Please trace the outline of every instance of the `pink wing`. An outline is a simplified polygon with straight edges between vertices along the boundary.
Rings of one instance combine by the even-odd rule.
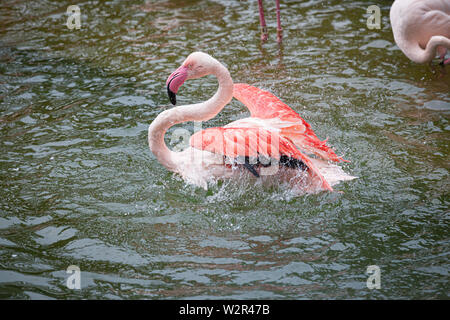
[[[287,121],[294,122],[301,120],[304,125],[310,128],[310,125],[304,120],[298,114],[272,94],[270,92],[242,83],[238,83],[234,85],[234,97],[245,105],[250,110],[252,118],[253,117],[264,119],[276,118]]]
[[[292,141],[297,147],[306,152],[310,152],[326,160],[338,161],[346,161],[341,157],[337,156],[333,150],[326,145],[326,140],[322,141],[317,138],[310,125],[297,113],[271,93],[249,85],[247,84],[239,83],[234,85],[234,97],[245,105],[249,110],[253,118],[277,120],[276,122],[270,121],[271,125],[280,130],[280,135]]]
[[[276,132],[260,128],[230,128],[216,127],[206,129],[198,132],[191,136],[190,143],[192,147],[198,149],[224,155],[233,158],[240,156],[256,157],[260,154],[266,157],[278,159],[283,155],[300,160],[310,169],[311,173],[319,178],[322,183],[323,188],[332,191],[332,188],[309,158],[300,152],[290,140],[280,135]]]

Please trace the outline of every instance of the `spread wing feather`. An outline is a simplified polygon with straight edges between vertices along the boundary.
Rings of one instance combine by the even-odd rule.
[[[290,140],[301,150],[305,152],[312,153],[326,160],[331,160],[336,162],[345,161],[342,157],[336,155],[334,151],[326,145],[327,140],[322,141],[317,137],[309,124],[297,113],[271,93],[267,91],[242,83],[235,84],[233,93],[235,98],[241,102],[249,109],[252,118],[257,118],[266,120],[270,120],[270,126],[280,131],[280,135]]]
[[[297,149],[295,145],[288,139],[280,135],[276,132],[260,128],[251,128],[213,127],[197,132],[191,136],[190,143],[193,148],[199,149],[234,158],[241,156],[248,157],[257,157],[259,154],[269,158],[279,159],[283,155],[300,160],[310,169],[312,174],[318,177],[322,183],[322,187],[331,191],[333,190],[329,183],[325,179],[310,159],[310,158]]]

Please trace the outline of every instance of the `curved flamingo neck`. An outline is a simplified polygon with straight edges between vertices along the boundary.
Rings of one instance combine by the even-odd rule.
[[[165,166],[168,170],[176,171],[177,168],[176,157],[177,152],[170,151],[165,143],[164,138],[166,131],[171,127],[179,123],[190,121],[206,121],[216,116],[223,108],[226,104],[230,102],[233,96],[233,82],[229,72],[223,65],[217,62],[213,68],[211,73],[217,77],[219,83],[219,87],[215,94],[210,99],[201,103],[176,107],[162,112],[156,118],[150,125],[148,131],[148,140],[150,149],[157,158],[159,162]]]
[[[436,55],[436,49],[440,46],[445,48],[450,49],[450,39],[443,36],[432,36],[428,42],[424,50],[418,43],[412,44],[406,44],[405,49],[405,54],[412,60],[417,63],[425,63],[431,61]]]

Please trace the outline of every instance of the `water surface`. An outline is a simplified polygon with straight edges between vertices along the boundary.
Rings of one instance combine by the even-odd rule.
[[[449,218],[450,68],[414,64],[406,58],[393,42],[388,16],[391,1],[379,1],[382,17],[381,30],[367,29],[367,1],[281,1],[284,42],[280,47],[276,42],[275,1],[265,1],[269,41],[261,45],[256,1],[80,1],[81,29],[68,30],[66,9],[73,1],[6,1],[0,3],[0,190],[0,298],[27,299],[168,299],[179,298],[290,299],[449,299]],[[197,50],[208,52],[227,66],[235,82],[246,82],[272,92],[308,120],[321,140],[329,137],[328,143],[352,162],[342,165],[347,172],[360,178],[336,186],[336,192],[296,197],[283,187],[266,189],[247,183],[220,183],[207,191],[187,184],[161,166],[147,147],[147,127],[160,112],[170,107],[164,86],[166,78],[190,53]],[[178,92],[179,105],[204,101],[218,88],[214,77],[187,82]],[[244,106],[234,100],[215,118],[202,125],[220,126],[249,115]],[[81,270],[81,291],[66,287],[66,268],[76,264]],[[369,290],[366,285],[368,265],[381,267],[381,289]],[[192,129],[192,122],[171,129],[166,140],[176,128]]]

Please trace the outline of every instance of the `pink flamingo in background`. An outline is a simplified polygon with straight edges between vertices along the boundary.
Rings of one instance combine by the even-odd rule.
[[[259,13],[261,30],[261,39],[262,41],[266,41],[268,37],[267,27],[265,21],[263,4],[262,0],[258,0]],[[282,42],[282,29],[281,25],[280,8],[280,0],[276,0],[276,5],[277,27],[277,42],[280,43]]]
[[[207,101],[200,103],[175,107],[159,114],[149,127],[148,134],[149,147],[160,163],[169,170],[178,173],[188,182],[207,189],[207,183],[220,179],[236,177],[242,179],[241,173],[248,171],[256,179],[289,181],[297,186],[305,187],[305,177],[310,180],[311,192],[322,190],[333,190],[332,186],[340,181],[354,179],[337,166],[326,161],[330,160],[336,162],[343,161],[325,143],[317,138],[310,125],[294,111],[270,93],[245,84],[234,84],[228,70],[214,58],[202,52],[194,52],[188,56],[181,66],[168,77],[166,84],[170,101],[176,105],[176,94],[179,88],[186,80],[198,78],[211,74],[217,77],[219,84],[217,92]],[[165,132],[175,124],[190,121],[206,121],[216,116],[231,99],[233,95],[247,106],[251,113],[250,117],[235,121],[223,127],[208,128],[197,132],[190,137],[190,147],[180,152],[170,151],[164,141]],[[276,171],[272,174],[263,174],[268,165],[263,159],[272,159],[277,161]],[[309,157],[304,153],[312,153],[324,160]]]
[[[450,63],[450,58],[445,61],[445,56],[450,46],[450,0],[396,0],[393,4],[390,11],[390,18],[395,41],[399,47],[408,58],[417,63],[424,63],[429,62],[438,54],[444,65]]]

